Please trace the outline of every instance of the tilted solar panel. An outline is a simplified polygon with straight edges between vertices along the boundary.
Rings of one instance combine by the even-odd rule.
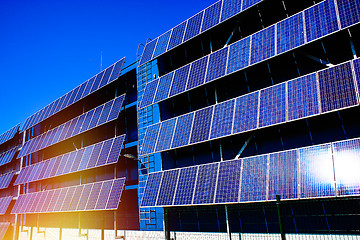
[[[214,106],[212,106],[199,110],[195,112],[194,121],[192,128],[191,134],[190,143],[194,143],[204,141],[209,139],[210,130],[211,126],[210,126],[212,118],[213,110]]]
[[[11,196],[7,196],[9,197],[4,197],[0,198],[0,215],[4,215],[6,212],[8,208],[13,197]]]
[[[142,207],[151,206],[155,206],[157,199],[158,193],[160,186],[163,173],[161,172],[157,172],[159,173],[155,173],[149,174],[147,180],[144,194],[142,199],[141,204]]]
[[[12,139],[18,130],[20,126],[20,124],[17,125],[8,130],[2,134],[0,136],[0,145],[9,140]]]
[[[162,122],[158,137],[157,145],[156,146],[155,151],[161,151],[170,148],[172,139],[173,139],[173,135],[175,128],[176,120],[178,119],[174,118],[167,121]]]
[[[152,58],[155,58],[165,52],[167,48],[170,39],[171,33],[172,31],[170,30],[168,31],[159,37],[157,42],[156,47],[153,54]]]
[[[212,164],[208,164],[199,166],[196,183],[195,193],[194,194],[193,204],[206,204],[213,203],[215,194],[218,171],[219,163],[210,163]]]
[[[160,187],[160,191],[159,191],[156,205],[164,206],[165,205],[172,205],[177,182],[180,170],[178,169],[176,170],[170,171],[166,171],[164,172],[162,182]]]
[[[232,133],[233,122],[235,105],[235,100],[233,99],[222,103],[215,105],[211,129],[211,135],[210,137],[211,139],[229,135]]]
[[[337,3],[339,14],[341,26],[343,28],[350,26],[356,23],[360,22],[360,1],[358,0],[337,0]]]
[[[204,10],[204,14],[203,21],[201,28],[201,32],[203,32],[211,28],[219,23],[220,18],[220,14],[221,10],[222,0],[218,1]]]
[[[188,19],[184,37],[183,41],[185,42],[186,41],[192,38],[200,33],[201,24],[202,24],[203,15],[204,11],[200,12]]]

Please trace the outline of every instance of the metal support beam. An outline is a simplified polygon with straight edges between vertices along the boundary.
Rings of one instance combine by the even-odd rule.
[[[226,204],[225,206],[226,222],[228,236],[229,238],[229,240],[232,240],[231,231],[229,218],[228,211],[228,207]]]
[[[353,56],[353,59],[356,59],[357,57],[356,50],[355,52],[355,47],[353,42],[352,37],[350,30],[351,29],[348,29],[349,39],[350,44]]]
[[[285,233],[283,220],[281,210],[280,195],[276,195],[276,203],[278,216],[279,224],[280,231],[281,237],[282,240],[286,240],[286,238]]]
[[[168,221],[168,212],[167,208],[163,208],[164,216],[163,225],[164,223],[164,232],[165,240],[170,240],[170,231]]]
[[[327,67],[333,67],[334,65],[330,63],[329,62],[319,58],[311,55],[307,53],[301,51],[297,51],[297,53],[298,53],[309,58],[310,59],[315,61],[326,66]]]
[[[242,153],[248,144],[250,142],[254,135],[251,135],[245,142],[240,150],[236,156],[235,159],[239,159]]]

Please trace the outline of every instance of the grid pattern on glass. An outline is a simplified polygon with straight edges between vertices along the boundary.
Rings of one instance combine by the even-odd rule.
[[[112,187],[113,181],[107,181],[102,184],[102,186],[101,190],[99,194],[98,200],[96,204],[95,209],[105,209],[107,204],[108,198]]]
[[[351,65],[350,63],[346,63],[319,72],[319,82],[320,88],[321,106],[322,112],[326,112],[346,107],[352,106],[358,104],[356,96],[355,86],[352,73]]]
[[[194,121],[191,134],[190,143],[194,143],[204,141],[209,139],[210,126],[212,118],[213,106],[212,106],[199,110],[195,112]]]
[[[98,88],[100,88],[107,84],[109,80],[109,79],[114,67],[114,65],[111,66],[105,70],[105,71],[100,83],[99,84]]]
[[[252,6],[253,6],[258,3],[262,2],[264,0],[243,0],[242,7],[242,11],[243,11],[251,7]]]
[[[77,186],[75,190],[74,194],[68,209],[69,211],[73,211],[76,210],[78,204],[83,190],[84,189],[84,185],[79,185],[81,186]]]
[[[269,184],[268,200],[276,200],[276,195],[280,195],[281,199],[293,199],[298,197],[298,175],[298,171],[297,150],[293,150],[289,151],[281,152],[278,153],[270,154]]]
[[[159,134],[155,151],[161,151],[166,149],[170,149],[171,143],[171,141],[173,137],[174,129],[175,131],[176,118],[174,118],[167,121],[162,122]]]
[[[170,92],[170,96],[172,96],[180,93],[185,91],[185,89],[187,82],[190,66],[189,64],[188,64],[176,70],[174,76]]]
[[[152,56],[154,52],[157,42],[158,39],[157,38],[146,44],[141,58],[139,65],[141,65],[152,59]]]
[[[173,139],[172,146],[170,147],[174,148],[187,145],[189,142],[189,141],[191,130],[194,114],[193,112],[179,117],[178,117],[176,126]]]
[[[93,186],[93,184],[86,184],[85,186],[84,184],[83,190],[80,196],[79,201],[79,202],[76,209],[77,211],[81,211],[85,210],[85,208],[87,204],[88,199]]]
[[[241,160],[234,160],[230,161],[221,162],[220,164],[217,185],[215,203],[223,203],[238,202],[239,197],[239,193],[241,174]]]
[[[176,194],[174,200],[174,205],[187,205],[192,203],[192,199],[194,191],[197,172],[198,167],[196,165],[195,167],[191,167],[180,169],[180,172],[176,190]]]
[[[96,163],[96,166],[100,166],[105,165],[110,151],[113,143],[113,139],[109,139],[105,141],[104,140],[103,145],[101,151]]]
[[[305,20],[306,34],[306,38],[308,42],[316,39],[335,31],[338,30],[338,26],[334,0],[326,0],[310,8],[305,10]]]
[[[120,179],[115,179],[113,183],[106,206],[106,209],[110,210],[113,209],[117,209],[120,202],[120,200],[122,193],[124,189],[125,183],[126,178],[118,178]]]
[[[0,166],[4,165],[11,162],[14,157],[17,150],[17,147],[13,148],[5,152],[0,153]]]
[[[243,39],[234,43],[229,46],[229,58],[227,66],[227,74],[237,71],[246,67],[249,66],[250,54],[250,43],[251,37],[247,37]]]
[[[17,124],[17,125],[8,130],[0,135],[0,145],[9,140],[13,138],[15,134],[18,130],[20,126],[20,124]]]
[[[262,201],[266,200],[267,170],[267,161],[268,155],[262,155],[264,156],[259,156],[248,158],[243,159],[243,164],[241,185],[240,196],[240,202]]]
[[[301,198],[323,197],[326,196],[335,196],[334,172],[333,167],[333,163],[331,149],[331,143],[323,145],[305,148],[299,150],[300,166],[300,172]]]
[[[213,164],[208,164],[199,166],[196,184],[196,186],[193,203],[196,204],[202,204],[213,203],[214,201],[216,183],[219,163],[211,163]]]
[[[208,67],[206,77],[206,83],[216,79],[225,75],[227,57],[228,49],[228,47],[227,47],[210,54]]]
[[[146,154],[151,153],[154,151],[157,140],[157,137],[160,129],[161,123],[157,123],[159,124],[155,124],[148,127],[145,134],[142,147],[141,148],[141,155],[145,155]]]
[[[103,77],[104,73],[103,71],[99,73],[98,73],[95,79],[92,87],[90,91],[90,93],[94,92],[97,88],[98,90],[98,87]]]
[[[188,19],[184,37],[183,41],[186,41],[199,34],[203,17],[203,13],[205,13],[202,11],[192,17]]]
[[[223,0],[222,12],[221,17],[221,21],[224,21],[241,12],[241,10],[242,0]]]
[[[8,208],[13,197],[11,196],[7,197],[4,197],[0,198],[0,215],[4,215],[6,212]]]
[[[279,123],[285,122],[286,118],[286,104],[285,83],[277,85],[261,90],[260,97],[260,110],[259,123],[259,127],[267,126]]]
[[[15,173],[16,172],[10,172],[12,173],[7,173],[0,176],[0,189],[4,189],[9,187],[11,181]]]
[[[333,143],[334,157],[335,176],[338,195],[360,195],[360,179],[358,171],[360,164],[360,139],[355,139],[353,140],[345,141]]]
[[[257,127],[258,105],[258,101],[259,92],[256,92],[249,94],[236,98],[235,114],[234,121],[233,132],[234,134],[254,129]]]
[[[233,120],[235,103],[235,99],[234,99],[215,105],[212,123],[211,128],[211,133],[210,137],[211,139],[229,135],[232,133]]]
[[[173,28],[171,36],[169,42],[167,50],[169,50],[173,48],[182,43],[182,40],[184,35],[185,29],[187,22],[183,22],[177,26]]]
[[[148,178],[146,184],[145,191],[142,198],[141,205],[142,207],[151,206],[155,206],[159,189],[163,173],[164,172],[156,172],[158,173],[153,173],[148,175]]]
[[[110,77],[108,81],[108,83],[109,83],[119,78],[123,65],[125,62],[125,57],[123,58],[114,64],[114,67]]]
[[[161,77],[160,78],[156,93],[154,100],[154,102],[158,102],[168,97],[171,85],[174,72],[171,72]]]
[[[305,36],[303,20],[303,16],[302,12],[299,13],[291,17],[277,23],[276,28],[277,26],[277,54],[284,52],[299,46],[305,43]]]
[[[288,82],[288,120],[298,119],[317,114],[319,113],[319,108],[318,93],[316,79],[316,73],[314,73]]]
[[[159,81],[159,79],[155,79],[147,84],[144,91],[141,102],[139,106],[139,108],[143,108],[152,104],[154,99],[155,94]]]
[[[172,205],[175,192],[175,190],[180,170],[176,169],[177,170],[167,171],[163,172],[163,177],[156,205],[161,206]]]
[[[201,32],[203,32],[218,24],[219,23],[222,0],[221,0],[217,2],[204,10],[204,14],[203,21],[201,29]]]
[[[203,84],[204,83],[206,68],[207,66],[208,56],[206,56],[204,57],[199,59],[192,63],[191,66],[189,77],[188,81],[187,82],[186,90],[189,90]]]
[[[168,31],[159,37],[152,58],[155,58],[165,52],[167,48],[167,44],[168,45],[171,33],[171,30]]]
[[[275,26],[273,25],[260,31],[252,35],[251,51],[251,55],[250,59],[252,65],[253,64],[269,58],[275,55]]]
[[[360,22],[360,1],[358,0],[337,0],[337,5],[338,7],[341,26],[343,28],[350,26],[356,23]]]
[[[107,158],[106,164],[110,164],[113,163],[118,162],[119,156],[120,158],[121,150],[122,148],[125,140],[126,134],[124,134],[114,139],[112,146],[109,152],[109,154]]]
[[[360,58],[359,58],[355,60],[354,59],[353,63],[355,75],[357,85],[357,89],[359,93],[360,91]]]

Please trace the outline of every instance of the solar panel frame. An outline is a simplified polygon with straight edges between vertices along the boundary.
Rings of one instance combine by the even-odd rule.
[[[210,6],[204,10],[203,22],[202,23],[200,32],[204,32],[218,24],[220,20],[221,9],[222,5],[222,0],[220,0]]]
[[[235,107],[235,99],[231,99],[229,100],[221,103],[214,106],[213,118],[212,121],[210,135],[210,139],[212,139],[222,137],[227,135],[231,135],[233,126],[234,115]]]
[[[196,143],[208,140],[210,136],[210,132],[211,126],[214,107],[215,106],[210,106],[199,110],[195,112],[194,117],[190,140],[190,144]]]
[[[214,80],[219,78],[225,75],[226,71],[227,62],[228,56],[228,52],[229,48],[228,47],[224,47],[224,48],[210,54],[209,59],[206,76],[206,80],[204,81],[207,83]]]
[[[164,75],[160,77],[159,82],[154,100],[153,102],[156,103],[167,98],[169,94],[172,81],[174,74],[174,72],[170,72],[170,73]]]
[[[168,171],[164,171],[157,199],[156,204],[158,206],[163,206],[172,205],[175,196],[175,192],[178,178],[180,170],[179,169],[175,169],[175,170]]]
[[[275,25],[266,28],[252,35],[251,40],[251,48],[250,63],[253,64],[257,63],[275,56],[276,52],[275,51]]]
[[[204,11],[201,11],[193,16],[187,20],[187,23],[185,32],[184,36],[183,41],[184,42],[196,36],[200,33]]]
[[[205,56],[191,63],[191,66],[189,75],[186,87],[186,91],[187,91],[203,84],[204,84],[206,73],[208,62],[208,56]]]
[[[198,169],[195,191],[194,193],[193,204],[209,204],[214,203],[216,188],[217,179],[219,167],[219,163],[212,163],[210,164],[200,165]]]
[[[175,148],[183,146],[188,145],[189,141],[194,118],[194,112],[192,112],[178,117],[177,119],[177,123],[175,129],[171,145],[171,148]]]
[[[151,206],[155,206],[157,199],[158,194],[160,187],[161,182],[163,174],[163,172],[155,172],[157,173],[152,173],[148,174],[147,180],[144,193],[142,197],[141,204],[142,207]]]

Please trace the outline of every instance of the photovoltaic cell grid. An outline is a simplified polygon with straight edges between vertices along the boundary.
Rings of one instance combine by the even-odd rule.
[[[13,197],[11,196],[7,197],[4,197],[0,198],[0,215],[4,215],[6,212],[8,208]]]
[[[190,68],[190,65],[186,65],[176,70],[174,75],[170,92],[170,96],[173,96],[185,91],[185,89],[187,82],[188,77]]]
[[[174,118],[167,121],[162,122],[159,134],[155,151],[161,151],[170,148],[172,139],[173,139],[173,135],[175,128],[176,120],[178,119]]]
[[[8,228],[10,225],[10,223],[8,222],[0,222],[0,239],[4,239],[6,233]]]
[[[253,35],[252,34],[251,51],[251,55],[250,59],[252,64],[262,61],[271,57],[275,55],[275,26],[273,25],[258,32]]]
[[[155,146],[160,128],[161,124],[159,122],[158,124],[152,125],[147,128],[144,138],[142,147],[141,148],[141,155],[143,155],[148,154],[153,152],[155,148]]]
[[[159,172],[155,173],[149,174],[147,180],[144,194],[141,202],[141,206],[154,206],[156,205],[157,197],[163,174],[163,172]]]
[[[117,179],[87,184],[52,190],[21,195],[20,195],[13,208],[12,214],[35,213],[58,212],[92,211],[95,210],[116,210],[120,201],[122,191],[124,188],[125,178]]]
[[[242,5],[242,11],[243,11],[251,7],[252,6],[256,5],[256,4],[261,2],[264,0],[243,0]]]
[[[232,161],[228,161],[220,163],[218,178],[217,184],[216,195],[215,203],[234,202],[238,202],[239,200],[240,183],[241,175],[241,160],[234,160]]]
[[[210,137],[211,139],[229,135],[232,133],[233,120],[234,114],[235,100],[233,99],[228,101],[215,105],[211,129],[211,135]]]
[[[167,48],[167,44],[168,45],[171,33],[171,30],[170,30],[159,37],[157,43],[156,47],[153,54],[152,58],[155,58],[165,52]]]
[[[257,128],[258,108],[259,96],[259,92],[256,92],[249,94],[236,98],[235,113],[233,129],[233,134],[234,134],[251,130]]]
[[[182,43],[183,38],[187,22],[186,21],[178,25],[172,29],[172,33],[170,38],[167,51],[173,48]]]
[[[49,131],[26,142],[20,152],[18,158],[22,157],[59,142],[83,132],[84,132],[104,123],[111,121],[117,118],[121,109],[123,102],[125,98],[125,94],[124,94],[100,106],[95,109],[81,115]],[[82,130],[74,132],[74,129],[78,120],[83,118],[85,115],[85,119],[81,127],[78,127]],[[111,110],[104,108],[104,106],[111,104]]]
[[[171,171],[167,171],[163,173],[163,177],[162,182],[160,187],[160,191],[159,191],[156,205],[160,205],[163,206],[168,205],[172,205],[176,186],[180,170],[178,168],[177,170]]]
[[[222,1],[219,1],[204,10],[204,14],[203,21],[201,29],[201,32],[203,32],[218,24],[220,19],[220,15],[221,9]]]
[[[13,148],[5,152],[1,153],[0,154],[0,166],[4,165],[10,162],[11,162],[14,157],[17,150],[17,147]]]
[[[202,11],[192,17],[187,21],[187,25],[183,41],[184,42],[199,34],[201,26],[203,15],[204,12]]]
[[[171,72],[161,77],[160,78],[156,93],[154,100],[154,102],[158,102],[167,98],[168,97],[173,78],[174,72]]]
[[[227,59],[228,47],[227,47],[210,54],[209,58],[209,62],[207,72],[206,79],[206,83],[216,79],[225,75],[226,65]]]
[[[175,197],[174,198],[174,205],[188,205],[192,203],[193,195],[195,187],[195,183],[198,169],[198,166],[196,166],[192,167],[184,168],[180,169],[180,172],[177,184],[176,193]]]
[[[358,0],[337,0],[337,3],[341,25],[342,29],[343,28],[347,27],[359,22],[360,20],[360,1]]]
[[[196,111],[195,113],[193,125],[191,133],[190,144],[198,142],[205,141],[209,139],[210,127],[213,111],[213,106]]]
[[[4,174],[0,176],[0,189],[4,189],[9,187],[11,181],[15,173],[16,172],[12,172],[10,173]]]
[[[241,10],[242,0],[223,0],[222,12],[221,17],[221,21],[224,21],[241,12]]]
[[[17,185],[40,180],[50,178],[91,168],[103,166],[117,162],[119,158],[125,137],[125,135],[121,135],[112,139],[107,140],[69,153],[46,160],[36,164],[31,165],[22,169],[14,184]],[[90,163],[92,153],[94,148],[98,148],[102,151],[97,153],[92,160],[94,161],[94,165]],[[54,164],[59,158],[60,160],[59,164]],[[107,142],[107,147],[104,147],[104,142]]]
[[[20,124],[18,124],[7,131],[0,135],[0,145],[9,140],[13,138],[15,134],[18,130],[20,126]]]
[[[155,39],[147,43],[145,47],[140,61],[140,65],[141,65],[148,61],[152,59],[152,56],[154,52],[158,39]]]
[[[139,108],[143,108],[152,104],[153,102],[156,91],[159,81],[159,79],[155,79],[147,84],[145,88],[144,93],[142,97],[142,100],[139,106]]]
[[[251,37],[247,37],[243,39],[234,43],[229,46],[229,54],[227,68],[227,74],[237,71],[246,67],[249,66],[250,56],[250,45]]]
[[[197,60],[191,64],[190,72],[188,81],[187,82],[186,90],[189,90],[203,84],[204,82],[205,76],[208,60],[208,56],[206,56]]]
[[[96,90],[101,88],[107,84],[115,80],[119,77],[122,67],[125,61],[125,57],[124,57],[112,65],[84,83],[53,102],[26,119],[24,124],[21,129],[21,131],[24,131],[44,120],[56,113],[85,97]]]
[[[195,204],[203,204],[212,203],[214,202],[215,192],[216,183],[217,179],[219,163],[211,163],[213,164],[208,164],[199,166],[198,171],[196,185],[193,202]]]

